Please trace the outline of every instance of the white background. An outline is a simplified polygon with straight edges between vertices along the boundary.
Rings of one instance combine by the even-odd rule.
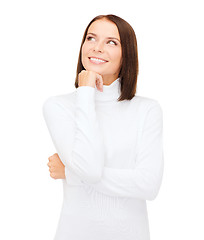
[[[42,115],[42,104],[48,96],[68,93],[74,91],[75,74],[80,44],[85,28],[94,16],[101,14],[115,14],[123,18],[130,23],[135,30],[138,42],[140,69],[137,94],[158,100],[163,109],[164,121],[164,146],[165,168],[162,185],[158,197],[153,201],[148,201],[151,240],[169,240],[194,239],[199,240],[204,239],[203,225],[204,207],[204,163],[203,145],[204,139],[204,118],[203,109],[204,97],[203,91],[204,73],[204,62],[203,9],[201,1],[174,0],[170,1],[159,0],[149,1],[76,1],[50,1],[43,0],[27,1],[23,0],[13,1],[6,0],[0,2],[0,109],[1,113],[0,136],[1,140],[0,173],[0,239],[5,240],[11,239],[32,240],[49,240],[53,239],[57,225],[62,202],[62,181],[50,178],[47,164],[49,156],[56,152],[50,137]]]

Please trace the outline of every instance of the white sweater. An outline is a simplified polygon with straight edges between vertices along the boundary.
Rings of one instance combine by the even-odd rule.
[[[79,87],[72,93],[50,97],[43,103],[43,115],[56,150],[65,167],[66,180],[63,180],[64,198],[59,222],[56,233],[55,240],[80,240],[84,239],[95,240],[150,240],[146,200],[153,200],[158,194],[162,180],[164,163],[163,158],[163,144],[162,140],[163,122],[163,116],[161,107],[158,101],[148,98],[135,95],[132,100],[116,101],[120,95],[120,79],[118,78],[110,85],[103,85],[103,92],[98,91],[96,87],[84,86]]]

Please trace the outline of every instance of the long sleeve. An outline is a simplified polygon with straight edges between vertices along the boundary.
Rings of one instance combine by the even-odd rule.
[[[158,103],[150,107],[147,113],[145,118],[144,125],[139,145],[139,150],[135,158],[135,169],[119,169],[104,167],[103,170],[103,174],[101,179],[99,182],[92,184],[88,184],[96,190],[103,193],[111,196],[126,197],[136,198],[144,200],[151,200],[155,199],[159,191],[162,179],[164,163],[163,160],[163,145],[162,141],[163,123],[163,116],[162,109]]]
[[[60,158],[65,166],[66,182],[72,181],[71,176],[76,174],[82,182],[91,183],[97,182],[101,177],[104,164],[104,152],[103,141],[96,115],[94,98],[95,90],[93,87],[87,86],[81,86],[76,89],[76,103],[73,108],[75,115],[73,115],[73,112],[58,101],[57,101],[56,97],[50,97],[43,105],[43,115],[50,133],[53,142]]]

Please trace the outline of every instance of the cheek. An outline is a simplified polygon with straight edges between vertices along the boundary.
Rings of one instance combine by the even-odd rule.
[[[85,45],[82,46],[81,54],[82,60],[85,54],[85,49],[86,51]]]
[[[85,42],[82,47],[81,52],[81,58],[82,64],[84,61],[84,63],[88,61],[88,59],[87,58],[90,52],[91,46],[87,43]]]
[[[113,51],[112,54],[113,59],[115,64],[120,65],[121,59],[122,58],[122,54],[121,50],[116,50],[118,51]]]
[[[90,44],[89,44],[86,42],[85,41],[82,47],[82,52],[84,56],[87,55],[90,50],[91,47]]]
[[[85,45],[85,43],[82,47],[81,52],[81,61],[84,67],[86,66],[84,66],[85,62],[87,53],[87,49]]]

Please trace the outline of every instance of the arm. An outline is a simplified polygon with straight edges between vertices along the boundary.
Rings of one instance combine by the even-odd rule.
[[[162,117],[162,110],[159,104],[153,105],[149,110],[146,116],[143,129],[142,135],[139,146],[139,151],[136,157],[136,163],[134,169],[116,169],[104,167],[103,170],[103,174],[101,179],[99,182],[92,184],[86,184],[92,187],[96,190],[105,194],[112,196],[137,198],[145,200],[153,200],[157,195],[161,184],[163,172],[163,158],[162,135],[163,122]]]
[[[73,177],[77,175],[80,180],[90,184],[96,182],[101,178],[102,172],[102,168],[104,164],[104,153],[103,142],[98,123],[95,110],[95,88],[88,86],[81,86],[76,89],[76,94],[75,117],[70,109],[66,108],[54,97],[50,97],[43,105],[43,115],[50,133],[51,137],[59,156],[66,168],[65,173],[67,182],[71,182]]]

